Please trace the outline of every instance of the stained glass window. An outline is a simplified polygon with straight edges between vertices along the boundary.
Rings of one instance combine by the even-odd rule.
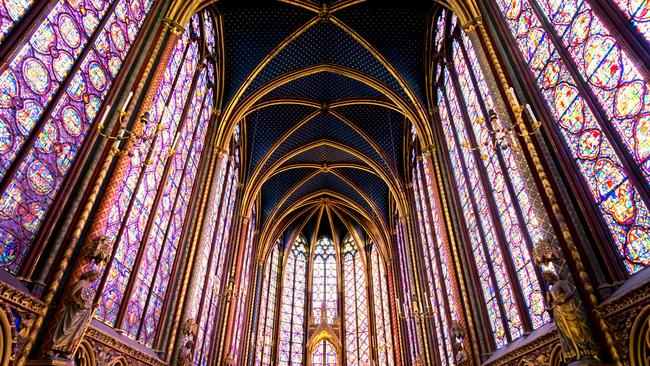
[[[650,7],[648,4],[647,0],[613,0],[623,11],[630,21],[645,38],[645,39],[650,41]]]
[[[210,53],[200,54],[201,37],[197,27],[202,27],[203,19],[198,13],[192,19],[176,47],[165,72],[165,78],[159,87],[152,115],[152,120],[144,134],[149,134],[146,157],[133,158],[148,160],[142,171],[137,163],[132,165],[120,196],[120,207],[116,207],[116,215],[111,215],[108,237],[116,241],[118,248],[113,261],[109,266],[108,276],[97,314],[106,323],[119,327],[128,335],[151,346],[154,341],[179,243],[183,234],[182,229],[198,167],[207,127],[210,122],[215,82],[215,65],[208,61]]]
[[[219,193],[223,190],[217,211],[210,211],[214,214],[206,218],[209,226],[212,239],[209,254],[207,258],[207,272],[202,289],[192,301],[196,310],[191,313],[192,318],[197,319],[199,326],[197,337],[197,347],[194,354],[194,365],[204,366],[210,363],[210,359],[215,321],[219,316],[218,307],[219,299],[226,290],[229,282],[225,280],[226,270],[224,263],[227,252],[231,246],[231,229],[236,202],[236,197],[239,175],[240,163],[238,159],[240,149],[239,130],[239,125],[237,125],[233,136],[229,158],[222,161],[226,168],[222,168],[223,177],[219,176],[219,183],[224,179],[223,188],[218,188]]]
[[[372,285],[375,315],[375,327],[378,358],[377,363],[380,365],[393,366],[395,362],[393,355],[393,344],[391,324],[390,303],[386,268],[379,252],[374,246],[371,252]]]
[[[277,291],[279,277],[280,255],[281,251],[279,243],[276,243],[266,262],[260,305],[260,311],[257,338],[257,343],[255,359],[255,365],[260,366],[271,366],[271,354],[275,337],[274,326],[276,313]]]
[[[362,257],[362,252],[359,251],[352,236],[349,234],[344,238],[342,250],[344,294],[344,299],[345,347],[346,361],[348,366],[355,366],[368,365],[370,361],[370,339],[368,317],[368,302],[366,288],[366,277],[365,266]]]
[[[4,1],[0,2],[0,45],[2,44],[4,39],[8,35],[19,20],[23,17],[34,2],[34,0],[12,0],[10,1]]]
[[[582,177],[583,181],[612,237],[615,249],[630,274],[650,265],[650,218],[646,198],[650,179],[650,117],[650,100],[647,96],[648,82],[635,64],[633,50],[623,48],[613,32],[605,26],[600,14],[594,11],[589,1],[581,0],[558,1],[498,0],[497,4],[503,15],[503,19],[541,93],[552,118],[550,122],[561,138]],[[615,1],[634,25],[648,40],[648,7],[646,1]]]
[[[317,324],[321,322],[321,307],[324,302],[325,304],[327,319],[323,319],[329,324],[333,324],[338,314],[337,306],[338,302],[337,295],[338,291],[337,282],[337,265],[336,250],[332,241],[329,237],[323,236],[317,242],[314,248],[312,279],[312,306],[314,319]]]
[[[248,297],[252,263],[251,262],[254,246],[253,242],[256,222],[255,209],[253,208],[246,238],[244,261],[241,268],[241,277],[239,289],[237,293],[237,313],[235,323],[235,332],[233,344],[230,354],[237,365],[245,362],[239,357],[244,357],[244,353],[240,354],[240,350],[242,346],[242,338],[247,326],[245,322],[246,312],[246,306]]]
[[[486,309],[496,346],[500,347],[549,321],[549,317],[545,309],[540,280],[531,258],[532,247],[540,240],[556,240],[549,229],[548,218],[530,181],[530,174],[516,142],[497,133],[502,127],[495,113],[495,104],[472,43],[462,32],[453,14],[443,14],[450,27],[443,26],[437,30],[441,45],[438,51],[451,62],[439,65],[437,74],[438,86],[436,96],[438,101],[440,125],[456,185],[465,228],[481,285]],[[426,160],[414,163],[414,183],[418,213],[421,217],[420,232],[427,251],[426,259],[433,308],[447,311],[437,321],[440,357],[451,361],[452,349],[449,341],[448,330],[452,321],[456,318],[451,290],[453,283],[449,280],[450,259],[448,253],[442,253],[435,248],[447,248],[447,245],[436,245],[436,240],[446,240],[442,224],[439,205],[435,199],[435,187],[432,183]]]
[[[410,253],[401,221],[396,215],[395,219],[396,225],[396,234],[398,257],[400,285],[402,304],[398,304],[398,315],[404,315],[407,311],[413,302],[415,293],[413,291],[412,286],[410,266],[408,262],[410,257]],[[405,337],[407,350],[411,363],[420,356],[420,347],[415,321],[405,321]]]
[[[278,349],[278,365],[302,365],[305,336],[304,331],[306,313],[306,287],[307,265],[308,262],[306,240],[300,234],[289,250],[283,276],[282,303],[280,317],[280,331]]]
[[[313,366],[337,366],[338,362],[336,352],[333,345],[327,340],[322,340],[315,348],[312,355],[311,364]]]
[[[74,2],[60,0],[44,5],[43,14],[22,38],[26,41],[9,51],[0,68],[0,243],[0,266],[14,273],[19,271],[31,244],[37,235],[54,200],[60,190],[100,112],[127,55],[152,5],[153,0],[80,1]],[[33,2],[28,0],[0,1],[0,44],[30,7]],[[93,40],[92,47],[86,47]]]
[[[428,311],[433,310],[435,315],[433,321],[435,328],[439,360],[442,365],[453,364],[453,356],[448,331],[450,323],[453,300],[449,294],[451,288],[445,260],[445,267],[442,267],[440,252],[441,248],[436,241],[442,238],[431,233],[434,226],[437,235],[446,235],[439,216],[440,212],[435,210],[432,205],[433,192],[427,192],[431,187],[429,182],[428,187],[424,187],[423,166],[422,160],[417,160],[413,175],[413,183],[420,236],[424,253],[425,274],[429,287],[429,295],[424,309]]]

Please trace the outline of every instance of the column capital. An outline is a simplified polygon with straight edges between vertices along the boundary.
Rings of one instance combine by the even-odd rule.
[[[219,147],[215,149],[217,154],[218,159],[219,158],[223,158],[227,153],[227,150]]]
[[[424,157],[428,155],[431,156],[436,151],[437,147],[433,144],[429,145],[422,149],[422,156]]]
[[[478,27],[482,25],[483,21],[481,16],[477,16],[469,21],[462,25],[463,30],[467,33],[470,33],[474,31]]]
[[[165,29],[169,29],[172,33],[178,36],[179,36],[183,33],[184,33],[185,28],[179,23],[174,20],[168,18],[164,18],[162,21],[163,26]]]

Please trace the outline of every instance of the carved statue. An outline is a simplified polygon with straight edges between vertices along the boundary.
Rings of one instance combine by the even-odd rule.
[[[450,330],[450,334],[452,338],[453,343],[455,352],[455,356],[454,356],[456,364],[460,366],[468,364],[468,357],[464,347],[463,341],[464,337],[464,331],[461,325],[457,320],[452,320],[452,326]]]
[[[59,358],[70,359],[74,353],[84,333],[88,323],[92,317],[93,309],[94,290],[91,284],[98,279],[100,275],[99,271],[95,269],[91,269],[80,277],[79,281],[73,287],[68,297],[64,298],[64,312],[57,325],[52,338],[53,342],[52,348],[47,355]]]
[[[196,334],[198,333],[198,326],[197,322],[193,319],[187,319],[184,325],[183,330],[183,336],[181,348],[179,354],[179,359],[178,366],[189,366],[193,364],[193,349],[194,347]]]
[[[556,270],[555,262],[560,261],[560,248],[551,242],[541,241],[536,246],[533,252],[533,257],[540,268],[542,277],[548,286],[547,304],[556,324],[562,349],[563,360],[567,363],[574,361],[590,359],[597,359],[598,352],[585,316],[581,301],[576,295],[576,288],[566,280],[560,278]]]
[[[549,271],[543,271],[542,276],[546,282],[550,285],[547,297],[547,303],[551,311],[557,327],[559,331],[560,341],[563,351],[563,357],[565,362],[587,358],[597,357],[596,346],[593,341],[583,313],[581,310],[581,304],[575,295],[575,287],[566,281],[558,279],[557,275],[553,272]]]

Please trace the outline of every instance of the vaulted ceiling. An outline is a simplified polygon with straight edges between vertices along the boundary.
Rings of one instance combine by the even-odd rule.
[[[360,237],[367,231],[378,243],[388,238],[389,218],[404,191],[406,135],[414,116],[426,109],[426,46],[433,14],[438,7],[431,1],[375,1],[343,0],[326,3],[305,0],[259,1],[226,0],[217,3],[221,14],[225,49],[224,109],[242,122],[246,138],[244,176],[246,191],[243,198],[250,202],[259,196],[261,238],[271,242],[281,236],[287,239],[300,231],[307,237],[316,230],[344,233],[355,229]]]

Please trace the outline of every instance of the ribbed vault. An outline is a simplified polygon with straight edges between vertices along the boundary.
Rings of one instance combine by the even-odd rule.
[[[360,238],[368,233],[379,246],[388,241],[391,215],[395,206],[401,213],[406,211],[404,152],[406,148],[405,137],[412,124],[424,139],[423,144],[430,145],[431,136],[426,105],[426,43],[431,18],[438,5],[429,1],[416,1],[407,3],[352,1],[315,2],[306,0],[268,1],[233,1],[219,1],[217,6],[222,15],[225,55],[224,105],[218,138],[222,147],[237,123],[242,123],[245,140],[243,212],[248,212],[253,202],[259,202],[261,243],[268,245],[283,235],[287,244],[301,231],[307,238],[322,226],[319,217],[327,216],[328,227],[339,234],[350,232]]]

